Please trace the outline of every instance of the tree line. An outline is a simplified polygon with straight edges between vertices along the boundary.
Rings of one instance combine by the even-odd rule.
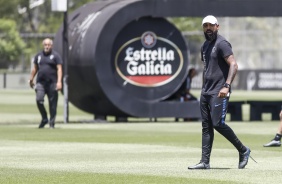
[[[29,62],[31,57],[36,53],[41,45],[39,45],[35,38],[24,39],[20,34],[30,34],[34,33],[38,34],[43,33],[56,33],[62,23],[63,19],[63,13],[59,12],[52,12],[51,5],[51,0],[0,0],[0,65],[0,69],[7,69],[8,67],[15,66],[22,60]],[[93,0],[68,0],[68,12],[72,13],[71,12],[84,4],[89,2],[93,2]]]
[[[21,60],[27,61],[26,65],[29,65],[30,59],[38,50],[41,45],[41,37],[39,43],[37,38],[30,38],[26,39],[20,35],[25,34],[33,34],[31,33],[41,34],[56,33],[63,22],[63,12],[53,12],[51,8],[51,0],[0,0],[0,69],[6,69],[11,66],[16,67]],[[169,18],[181,31],[194,30],[198,30],[200,19],[186,18]],[[68,0],[68,14],[85,4],[96,0]]]

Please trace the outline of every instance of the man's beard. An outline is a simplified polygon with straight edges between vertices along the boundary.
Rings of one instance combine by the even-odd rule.
[[[218,30],[217,32],[217,30],[213,32],[211,33],[213,34],[207,34],[205,31],[204,33],[206,40],[211,41],[215,40],[217,37]]]
[[[43,49],[44,56],[45,55],[49,55],[50,54],[52,49],[47,50]]]

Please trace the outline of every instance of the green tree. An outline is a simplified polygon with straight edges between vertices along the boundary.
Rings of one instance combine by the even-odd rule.
[[[201,31],[202,29],[201,24],[202,18],[196,17],[174,17],[167,19],[172,22],[173,22],[178,29],[183,32],[186,31]]]
[[[22,61],[28,65],[31,58],[38,50],[38,43],[41,43],[41,37],[33,37],[33,36],[26,38],[24,43],[20,36],[24,35],[19,33],[25,33],[26,36],[30,33],[51,33],[56,33],[62,24],[63,20],[63,12],[52,12],[51,5],[51,0],[43,0],[41,4],[36,4],[36,1],[28,0],[0,0],[0,12],[1,16],[0,27],[0,67],[5,68],[10,65],[16,65],[20,59],[25,60]],[[68,0],[68,12],[70,13],[75,10],[79,7],[89,2],[93,2],[93,0]],[[34,7],[34,1],[36,5]],[[23,39],[26,37],[22,37]]]
[[[204,40],[201,23],[202,21],[202,17],[175,17],[171,18],[168,18],[168,20],[172,22],[183,34],[186,32],[192,33],[194,34],[185,34],[186,39],[189,53],[189,58],[190,64],[194,65],[194,66],[198,65],[200,58],[199,59],[199,54],[200,48]]]
[[[17,17],[17,7],[19,0],[0,0],[0,10],[1,18],[7,18],[16,19]]]
[[[15,66],[18,62],[21,55],[27,51],[25,47],[25,43],[24,42],[21,38],[18,31],[17,32],[16,22],[12,20],[6,19],[0,19],[0,68],[6,68],[10,65],[14,65]]]

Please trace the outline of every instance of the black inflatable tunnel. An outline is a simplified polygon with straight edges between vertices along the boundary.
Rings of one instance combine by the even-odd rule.
[[[177,90],[186,76],[189,63],[187,53],[187,45],[179,30],[172,24],[162,17],[152,16],[154,3],[151,1],[125,0],[123,1],[98,1],[87,4],[74,11],[69,17],[68,22],[69,55],[68,58],[68,75],[69,99],[72,104],[85,111],[96,115],[126,117],[199,117],[198,102],[183,103],[165,100]],[[55,50],[62,54],[62,27],[55,36],[54,43]]]

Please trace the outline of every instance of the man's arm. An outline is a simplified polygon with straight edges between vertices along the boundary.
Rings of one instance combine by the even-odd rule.
[[[234,79],[236,75],[238,69],[238,65],[233,55],[232,55],[225,57],[225,60],[229,66],[229,71],[228,76],[226,82],[229,86],[227,89],[227,87],[223,87],[220,91],[218,95],[218,97],[222,97],[223,98],[227,96],[228,96],[230,86]]]
[[[62,88],[62,66],[63,65],[59,64],[57,66],[57,81],[56,88],[57,90],[61,90]]]
[[[229,66],[229,70],[228,77],[226,81],[226,83],[230,84],[230,86],[233,81],[236,75],[238,69],[238,65],[233,55],[231,55],[227,57],[226,56],[225,60]]]
[[[30,87],[33,88],[34,86],[34,81],[33,83],[34,78],[38,71],[38,65],[36,64],[34,64],[32,69],[31,72],[30,78],[28,82],[29,82]]]

